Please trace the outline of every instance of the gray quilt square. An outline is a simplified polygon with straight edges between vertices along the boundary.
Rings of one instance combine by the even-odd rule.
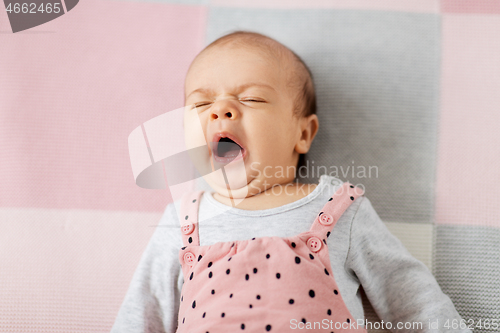
[[[500,230],[496,228],[473,226],[437,225],[437,231],[434,266],[434,274],[444,293],[448,295],[466,323],[471,325],[475,332],[500,332],[500,245],[498,241],[500,237]],[[497,325],[493,324],[492,319],[496,319]],[[479,322],[481,326],[476,326]]]
[[[307,158],[308,172],[302,172],[304,182],[318,181],[319,174],[327,173],[366,188],[367,194],[383,221],[432,223],[435,179],[440,65],[440,16],[435,14],[380,11],[319,9],[259,9],[212,7],[209,12],[207,44],[226,33],[239,29],[260,32],[278,40],[296,52],[309,66],[313,74],[317,93],[320,128]]]

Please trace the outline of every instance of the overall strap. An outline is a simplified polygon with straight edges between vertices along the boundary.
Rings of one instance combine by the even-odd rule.
[[[189,192],[183,195],[181,199],[180,208],[180,221],[182,241],[184,246],[196,245],[197,247],[199,244],[199,235],[198,210],[200,199],[204,191],[195,191],[193,192]]]
[[[363,189],[356,187],[348,182],[345,182],[333,195],[324,206],[314,221],[309,231],[321,231],[327,234],[328,236],[338,220],[355,199],[364,194]]]

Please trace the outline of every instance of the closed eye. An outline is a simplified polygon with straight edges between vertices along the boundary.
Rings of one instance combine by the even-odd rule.
[[[246,99],[241,101],[246,102],[260,102],[264,103],[266,101],[255,99]]]
[[[197,108],[211,104],[210,102],[201,102],[199,103],[195,103],[193,106],[193,108]]]

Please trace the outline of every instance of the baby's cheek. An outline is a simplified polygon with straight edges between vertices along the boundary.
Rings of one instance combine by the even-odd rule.
[[[201,121],[197,115],[188,114],[184,118],[184,128],[185,140],[187,148],[198,147],[207,144],[202,126]]]

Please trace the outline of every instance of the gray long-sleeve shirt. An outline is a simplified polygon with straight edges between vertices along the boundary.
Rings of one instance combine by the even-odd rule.
[[[461,318],[448,296],[443,293],[432,274],[424,264],[412,256],[395,236],[391,234],[379,217],[367,197],[358,197],[337,222],[327,242],[333,273],[344,302],[354,318],[364,320],[364,315],[359,287],[361,283],[370,302],[380,318],[386,323],[392,322],[392,332],[472,332],[467,329],[453,329],[453,322],[459,323]],[[168,205],[138,265],[111,332],[115,333],[138,332],[161,332],[172,333],[176,331],[180,292],[184,282],[178,255],[182,244],[179,220],[177,215],[180,210],[180,201]],[[215,200],[210,192],[205,192],[201,198],[199,210],[199,225],[200,245],[210,245],[214,243],[268,236],[289,237],[309,230],[316,216],[342,183],[338,178],[323,174],[315,190],[302,199],[276,208],[254,211],[231,208]],[[405,323],[422,322],[422,329],[397,329],[398,322]],[[438,320],[439,329],[429,328],[428,323]]]

